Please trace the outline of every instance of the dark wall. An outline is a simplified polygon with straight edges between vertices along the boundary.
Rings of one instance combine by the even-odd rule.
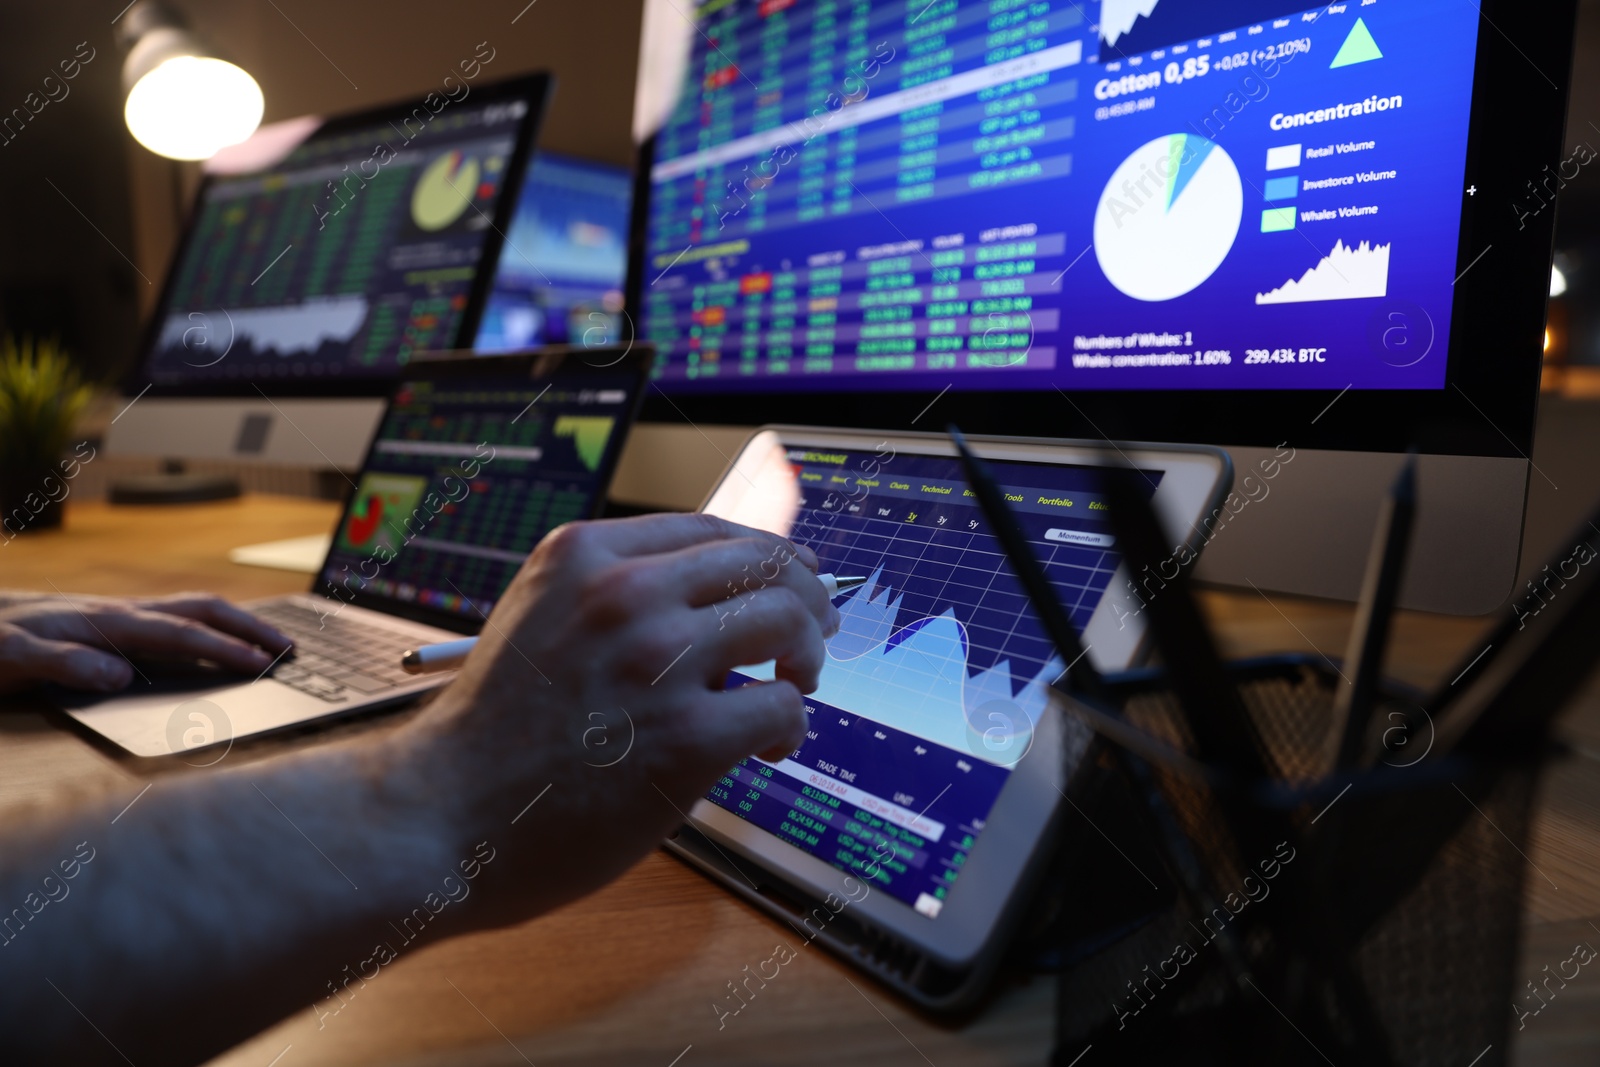
[[[202,33],[258,78],[267,100],[267,122],[308,113],[338,113],[433,90],[482,41],[496,50],[487,72],[501,77],[546,68],[556,74],[560,88],[547,117],[543,141],[548,148],[625,164],[630,162],[630,132],[641,0],[467,0],[273,0],[176,0]]]
[[[111,42],[108,5],[58,1],[51,3],[5,3],[0,36],[0,117],[13,117],[0,143],[0,330],[39,335],[57,334],[93,373],[103,373],[128,355],[137,316],[136,288],[146,286],[131,261],[135,259],[120,90],[120,56]],[[60,75],[59,62],[72,59],[81,41],[88,43],[82,54],[94,56],[70,82],[50,82],[49,91],[61,99],[49,102],[23,124],[12,112],[45,99],[45,76]]]

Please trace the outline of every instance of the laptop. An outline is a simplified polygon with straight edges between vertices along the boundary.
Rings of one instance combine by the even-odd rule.
[[[490,358],[452,352],[413,361],[392,394],[310,590],[243,605],[295,639],[296,648],[254,679],[225,673],[207,664],[137,663],[132,687],[112,697],[55,690],[55,702],[75,721],[138,757],[180,756],[201,766],[221,759],[234,739],[402,702],[446,683],[454,672],[417,676],[400,669],[405,650],[478,632],[530,551],[558,524],[597,516],[642,395],[654,352],[644,345],[631,348],[562,348]]]

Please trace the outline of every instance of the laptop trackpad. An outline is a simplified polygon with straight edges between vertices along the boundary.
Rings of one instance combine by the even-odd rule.
[[[139,662],[140,674],[126,691],[108,696],[53,688],[50,697],[74,719],[136,755],[146,757],[184,755],[189,762],[210,763],[209,748],[220,758],[233,738],[300,723],[342,710],[347,701],[327,702],[265,677],[255,681],[205,666]]]

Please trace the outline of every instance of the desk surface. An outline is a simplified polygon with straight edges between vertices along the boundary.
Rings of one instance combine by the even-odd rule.
[[[767,958],[780,940],[799,946],[792,934],[662,853],[655,853],[605,890],[536,921],[424,948],[396,963],[320,1025],[310,1007],[215,1061],[226,1065],[620,1063],[689,1067],[718,1063],[809,1064],[1040,1064],[1051,1048],[1051,980],[1010,981],[983,1015],[960,1030],[931,1025],[854,971],[811,946],[720,1032],[711,1005],[745,966]],[[237,600],[302,590],[305,576],[233,565],[225,557],[230,546],[326,531],[337,518],[333,504],[256,497],[173,509],[121,508],[73,500],[64,530],[20,537],[3,547],[0,587],[149,595],[203,587]],[[1548,773],[1530,855],[1523,970],[1527,977],[1570,957],[1575,942],[1600,940],[1600,691],[1592,686],[1562,725],[1577,754]],[[0,710],[0,805],[72,783],[138,793],[141,777],[114,756],[87,743],[34,703],[14,698]],[[1285,650],[1342,651],[1351,613],[1346,606],[1275,596],[1209,591],[1205,603],[1231,656]],[[1595,1063],[1600,1056],[1600,975],[1584,973],[1526,1025],[1513,1054],[1516,1063],[1544,1067]],[[1427,685],[1443,673],[1482,628],[1477,621],[1408,614],[1397,622],[1391,671],[1409,682]],[[292,745],[390,727],[394,715],[271,745],[240,746],[233,758],[248,759]]]

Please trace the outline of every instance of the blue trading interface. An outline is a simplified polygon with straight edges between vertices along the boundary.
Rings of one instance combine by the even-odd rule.
[[[1219,389],[1442,389],[1459,244],[1479,10],[1460,0],[1364,0],[1308,8],[1303,0],[836,0],[702,0],[690,73],[673,115],[657,137],[651,175],[640,331],[660,348],[659,384],[677,393],[850,390]],[[1392,344],[1397,327],[1418,343]]]
[[[215,178],[204,189],[190,234],[178,252],[158,337],[146,365],[153,380],[163,382],[310,380],[393,377],[415,352],[454,346],[528,102],[485,103],[462,103],[349,132],[318,130],[271,169],[258,174]]]
[[[603,345],[617,340],[625,272],[632,183],[628,170],[542,153],[532,161],[506,239],[473,348],[480,352],[503,352],[549,344]]]
[[[1028,750],[1051,684],[1065,668],[1033,615],[954,459],[792,451],[788,454],[800,492],[802,516],[790,536],[816,550],[823,573],[870,576],[870,582],[838,597],[842,628],[829,642],[819,688],[805,699],[810,725],[802,746],[778,763],[746,758],[714,786],[707,799],[819,859],[874,882],[924,916],[938,916],[1011,771]],[[996,462],[993,466],[1016,515],[1076,627],[1086,627],[1119,564],[1093,470],[1071,467]],[[771,663],[734,672],[730,686],[774,677]],[[1152,493],[1162,473],[1146,471]]]
[[[530,552],[548,531],[566,522],[590,517],[607,480],[606,472],[632,411],[631,376],[586,371],[549,381],[527,380],[509,384],[503,379],[418,381],[403,384],[391,403],[337,533],[321,579],[337,596],[356,591],[480,620],[489,613]]]

